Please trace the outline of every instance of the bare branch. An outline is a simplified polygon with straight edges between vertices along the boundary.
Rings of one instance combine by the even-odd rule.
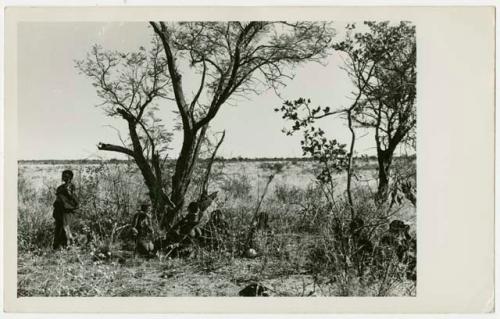
[[[196,94],[191,103],[190,109],[191,115],[197,102],[202,92],[205,85],[205,79],[207,68],[206,63],[204,58],[203,61],[203,68],[202,75],[199,88]]]
[[[120,146],[111,144],[107,144],[100,142],[97,146],[97,147],[99,150],[115,152],[122,153],[132,157],[134,157],[134,152],[131,150],[127,148]]]
[[[220,148],[221,144],[222,144],[225,137],[225,130],[224,132],[223,130],[222,135],[213,151],[208,163],[206,170],[204,179],[202,185],[202,192],[208,192],[208,185],[210,177],[212,166],[219,148]]]
[[[184,93],[183,90],[182,77],[177,68],[176,61],[170,41],[170,35],[168,30],[166,26],[163,22],[160,22],[160,26],[154,22],[150,22],[150,24],[153,28],[155,32],[160,38],[164,48],[168,63],[168,68],[177,105],[180,114],[184,125],[188,128],[191,128],[192,124],[191,124]]]

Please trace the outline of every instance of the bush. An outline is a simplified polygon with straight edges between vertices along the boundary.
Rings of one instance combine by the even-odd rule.
[[[23,175],[21,171],[18,175],[18,249],[22,251],[33,250],[51,246],[53,235],[54,224],[52,216],[52,207],[53,197],[50,191],[50,187],[45,184],[41,190],[36,190]]]
[[[306,268],[320,283],[335,283],[338,290],[333,294],[349,296],[364,294],[377,296],[394,295],[396,290],[415,286],[414,282],[407,279],[409,272],[414,268],[412,264],[417,259],[403,258],[398,258],[399,251],[395,246],[383,244],[393,212],[387,212],[387,206],[377,207],[365,190],[357,190],[356,211],[361,213],[354,223],[351,217],[346,200],[337,203],[341,210],[337,210],[330,214],[322,214],[323,218],[319,224],[318,235],[308,248]]]
[[[75,167],[74,171],[77,196],[81,207],[76,211],[72,227],[73,235],[81,242],[91,240],[101,242],[108,241],[114,227],[120,227],[129,223],[136,210],[139,199],[145,196],[144,186],[141,178],[135,173],[137,168],[132,164],[116,164],[103,163]],[[52,215],[56,189],[58,182],[55,180],[37,189],[25,176],[20,168],[18,180],[18,232],[19,248],[30,250],[35,248],[40,249],[50,247],[53,237],[54,221]],[[59,170],[53,175],[60,175]]]
[[[290,231],[294,232],[303,233],[317,234],[319,227],[327,215],[331,213],[332,205],[324,198],[324,194],[320,188],[316,184],[311,184],[305,189],[299,189],[293,186],[279,185],[275,188],[275,198],[279,206],[284,210],[280,215],[280,222],[285,222],[291,226]]]

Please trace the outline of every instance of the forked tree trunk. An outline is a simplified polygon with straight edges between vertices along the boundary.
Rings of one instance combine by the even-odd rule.
[[[376,135],[377,147],[378,171],[379,179],[378,188],[376,196],[377,200],[382,203],[388,200],[389,194],[391,167],[395,151],[400,142],[401,142],[408,132],[408,128],[406,129],[400,126],[398,128],[393,136],[389,138],[388,147],[384,150],[381,146],[382,144],[380,140],[377,131]]]
[[[162,226],[168,230],[173,224],[175,224],[184,206],[184,200],[189,187],[199,152],[201,145],[206,133],[208,126],[204,126],[197,132],[189,130],[184,130],[184,139],[178,160],[176,161],[176,165],[173,177],[172,178],[172,190],[170,198],[175,206],[167,209],[165,216],[162,222]]]

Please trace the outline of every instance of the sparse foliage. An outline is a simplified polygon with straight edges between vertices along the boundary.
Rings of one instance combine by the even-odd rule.
[[[199,152],[199,146],[206,132],[206,128],[222,107],[231,97],[258,92],[259,82],[262,89],[275,88],[285,84],[285,80],[291,77],[290,68],[307,61],[319,61],[326,56],[333,35],[333,31],[327,23],[299,22],[292,23],[282,22],[190,22],[174,23],[154,22],[150,23],[163,45],[167,61],[169,75],[172,80],[172,88],[178,110],[181,118],[184,135],[183,143],[172,180],[172,189],[171,198],[176,207],[167,211],[166,224],[172,224],[183,205],[184,197],[190,184],[193,168]],[[199,88],[190,99],[186,96],[180,68],[180,60],[187,61],[189,65],[201,74]]]
[[[336,44],[334,48],[344,53],[346,57],[345,67],[355,87],[362,93],[359,106],[354,109],[353,119],[359,126],[374,129],[375,139],[379,169],[378,198],[384,201],[388,196],[391,166],[393,157],[397,147],[403,144],[415,148],[416,106],[416,53],[415,26],[408,22],[402,22],[396,25],[392,25],[387,22],[364,22],[369,31],[363,32],[356,32],[356,26],[352,24],[347,26],[346,39]]]
[[[113,296],[230,295],[244,287],[266,287],[266,294],[274,296],[361,296],[414,295],[416,278],[416,239],[411,227],[416,197],[414,190],[415,165],[414,156],[398,158],[391,167],[395,147],[413,144],[415,123],[415,30],[411,24],[366,23],[361,29],[350,23],[345,41],[332,44],[334,32],[329,23],[319,22],[149,22],[154,34],[149,45],[129,54],[93,46],[84,60],[76,61],[76,67],[91,80],[106,116],[122,119],[127,125],[127,134],[120,145],[99,143],[98,149],[128,155],[128,161],[49,162],[58,165],[48,181],[42,176],[43,185],[36,185],[39,167],[19,171],[18,197],[18,296]],[[291,126],[283,132],[288,135],[301,134],[303,159],[237,159],[227,163],[215,160],[226,132],[211,140],[208,129],[223,107],[239,96],[248,96],[270,89],[277,91],[293,77],[293,68],[305,62],[321,62],[335,48],[345,60],[345,68],[354,83],[350,106],[313,106],[309,99],[302,98],[285,102],[276,109]],[[78,242],[61,251],[50,251],[53,195],[60,164],[74,170],[77,196],[81,204],[73,229]],[[378,160],[365,158],[362,167],[353,165],[357,127],[374,128]],[[352,137],[349,146],[327,136],[320,120],[334,116],[345,118]],[[375,170],[379,173],[379,198],[388,192],[392,197],[391,205],[379,205],[369,184],[352,178],[357,170]],[[182,133],[182,146],[177,159],[168,160],[170,142],[175,129]],[[173,105],[179,127],[168,128],[159,116],[167,105]],[[347,196],[339,193],[335,175],[347,171]],[[184,75],[199,74],[195,92],[187,95],[188,86],[183,83]],[[147,239],[147,255],[136,256],[141,232]],[[144,200],[144,183],[156,213],[151,216]],[[403,209],[403,195],[414,205]],[[393,189],[380,191],[390,179]]]
[[[161,120],[154,114],[158,109],[154,103],[161,99],[168,99],[171,81],[166,72],[167,62],[162,52],[161,42],[154,36],[149,51],[142,47],[135,53],[124,53],[106,50],[98,46],[94,46],[88,54],[85,60],[77,61],[76,66],[82,73],[91,79],[93,85],[102,101],[101,105],[108,116],[122,118],[127,122],[128,132],[128,138],[124,140],[120,137],[123,145],[115,145],[104,143],[97,144],[100,150],[122,153],[132,157],[141,171],[151,199],[157,213],[162,211],[166,205],[173,206],[165,190],[166,183],[163,174],[163,165],[167,157],[167,151],[173,134],[167,130]]]
[[[339,173],[345,170],[348,176],[347,188],[347,192],[351,208],[351,215],[354,215],[354,211],[350,188],[352,171],[351,169],[355,138],[351,142],[350,152],[346,150],[346,145],[340,143],[335,139],[331,139],[327,138],[324,130],[317,126],[318,120],[343,113],[346,110],[333,110],[329,107],[311,107],[311,99],[300,98],[294,101],[285,101],[280,108],[274,108],[275,112],[283,112],[282,118],[287,120],[293,123],[291,129],[282,129],[286,135],[292,135],[297,132],[302,132],[301,148],[304,156],[308,156],[315,160],[319,163],[321,168],[316,177],[318,181],[326,191],[325,193],[332,203],[335,201],[335,190],[337,185],[334,181],[334,176]]]
[[[325,135],[325,131],[315,124],[317,120],[340,112],[332,112],[329,107],[321,107],[311,108],[309,99],[300,98],[294,101],[285,101],[280,108],[275,108],[275,112],[283,112],[282,118],[291,121],[293,124],[291,128],[282,130],[287,135],[292,135],[297,132],[302,132],[303,136],[301,143],[301,147],[304,156],[308,156],[318,161],[322,165],[322,169],[317,178],[322,183],[329,184],[333,182],[332,175],[345,169],[347,162],[347,153],[345,149],[346,144],[341,144],[335,139],[328,139]]]
[[[184,198],[188,190],[196,162],[209,125],[220,109],[233,96],[250,94],[260,89],[277,88],[285,84],[285,80],[291,78],[291,68],[306,61],[319,61],[326,56],[334,32],[328,23],[306,22],[180,22],[176,23],[150,22],[155,34],[150,52],[143,48],[132,54],[105,51],[95,46],[85,61],[77,61],[77,67],[92,80],[109,116],[121,116],[128,124],[131,147],[99,143],[99,149],[123,153],[134,158],[141,171],[158,214],[162,216],[162,224],[167,228],[173,225],[184,205]],[[175,102],[182,125],[183,142],[170,185],[170,195],[166,192],[162,171],[161,142],[169,142],[168,136],[150,106],[153,101],[171,99]],[[199,87],[191,98],[186,95],[182,77],[185,70],[181,70],[182,61],[188,62],[189,67],[200,73]],[[150,116],[149,122],[144,115]]]

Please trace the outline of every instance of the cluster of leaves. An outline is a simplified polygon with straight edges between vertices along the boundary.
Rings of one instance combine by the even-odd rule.
[[[322,118],[339,113],[330,109],[330,107],[321,107],[311,108],[311,99],[300,98],[293,101],[285,101],[280,108],[274,108],[275,112],[282,112],[282,118],[293,123],[290,129],[283,129],[283,133],[290,136],[298,132],[302,132],[301,148],[304,156],[308,156],[321,163],[322,169],[316,178],[322,183],[332,183],[332,175],[345,169],[347,165],[348,153],[345,148],[347,145],[339,143],[336,139],[330,139],[325,136],[325,131],[315,125],[316,121]]]

